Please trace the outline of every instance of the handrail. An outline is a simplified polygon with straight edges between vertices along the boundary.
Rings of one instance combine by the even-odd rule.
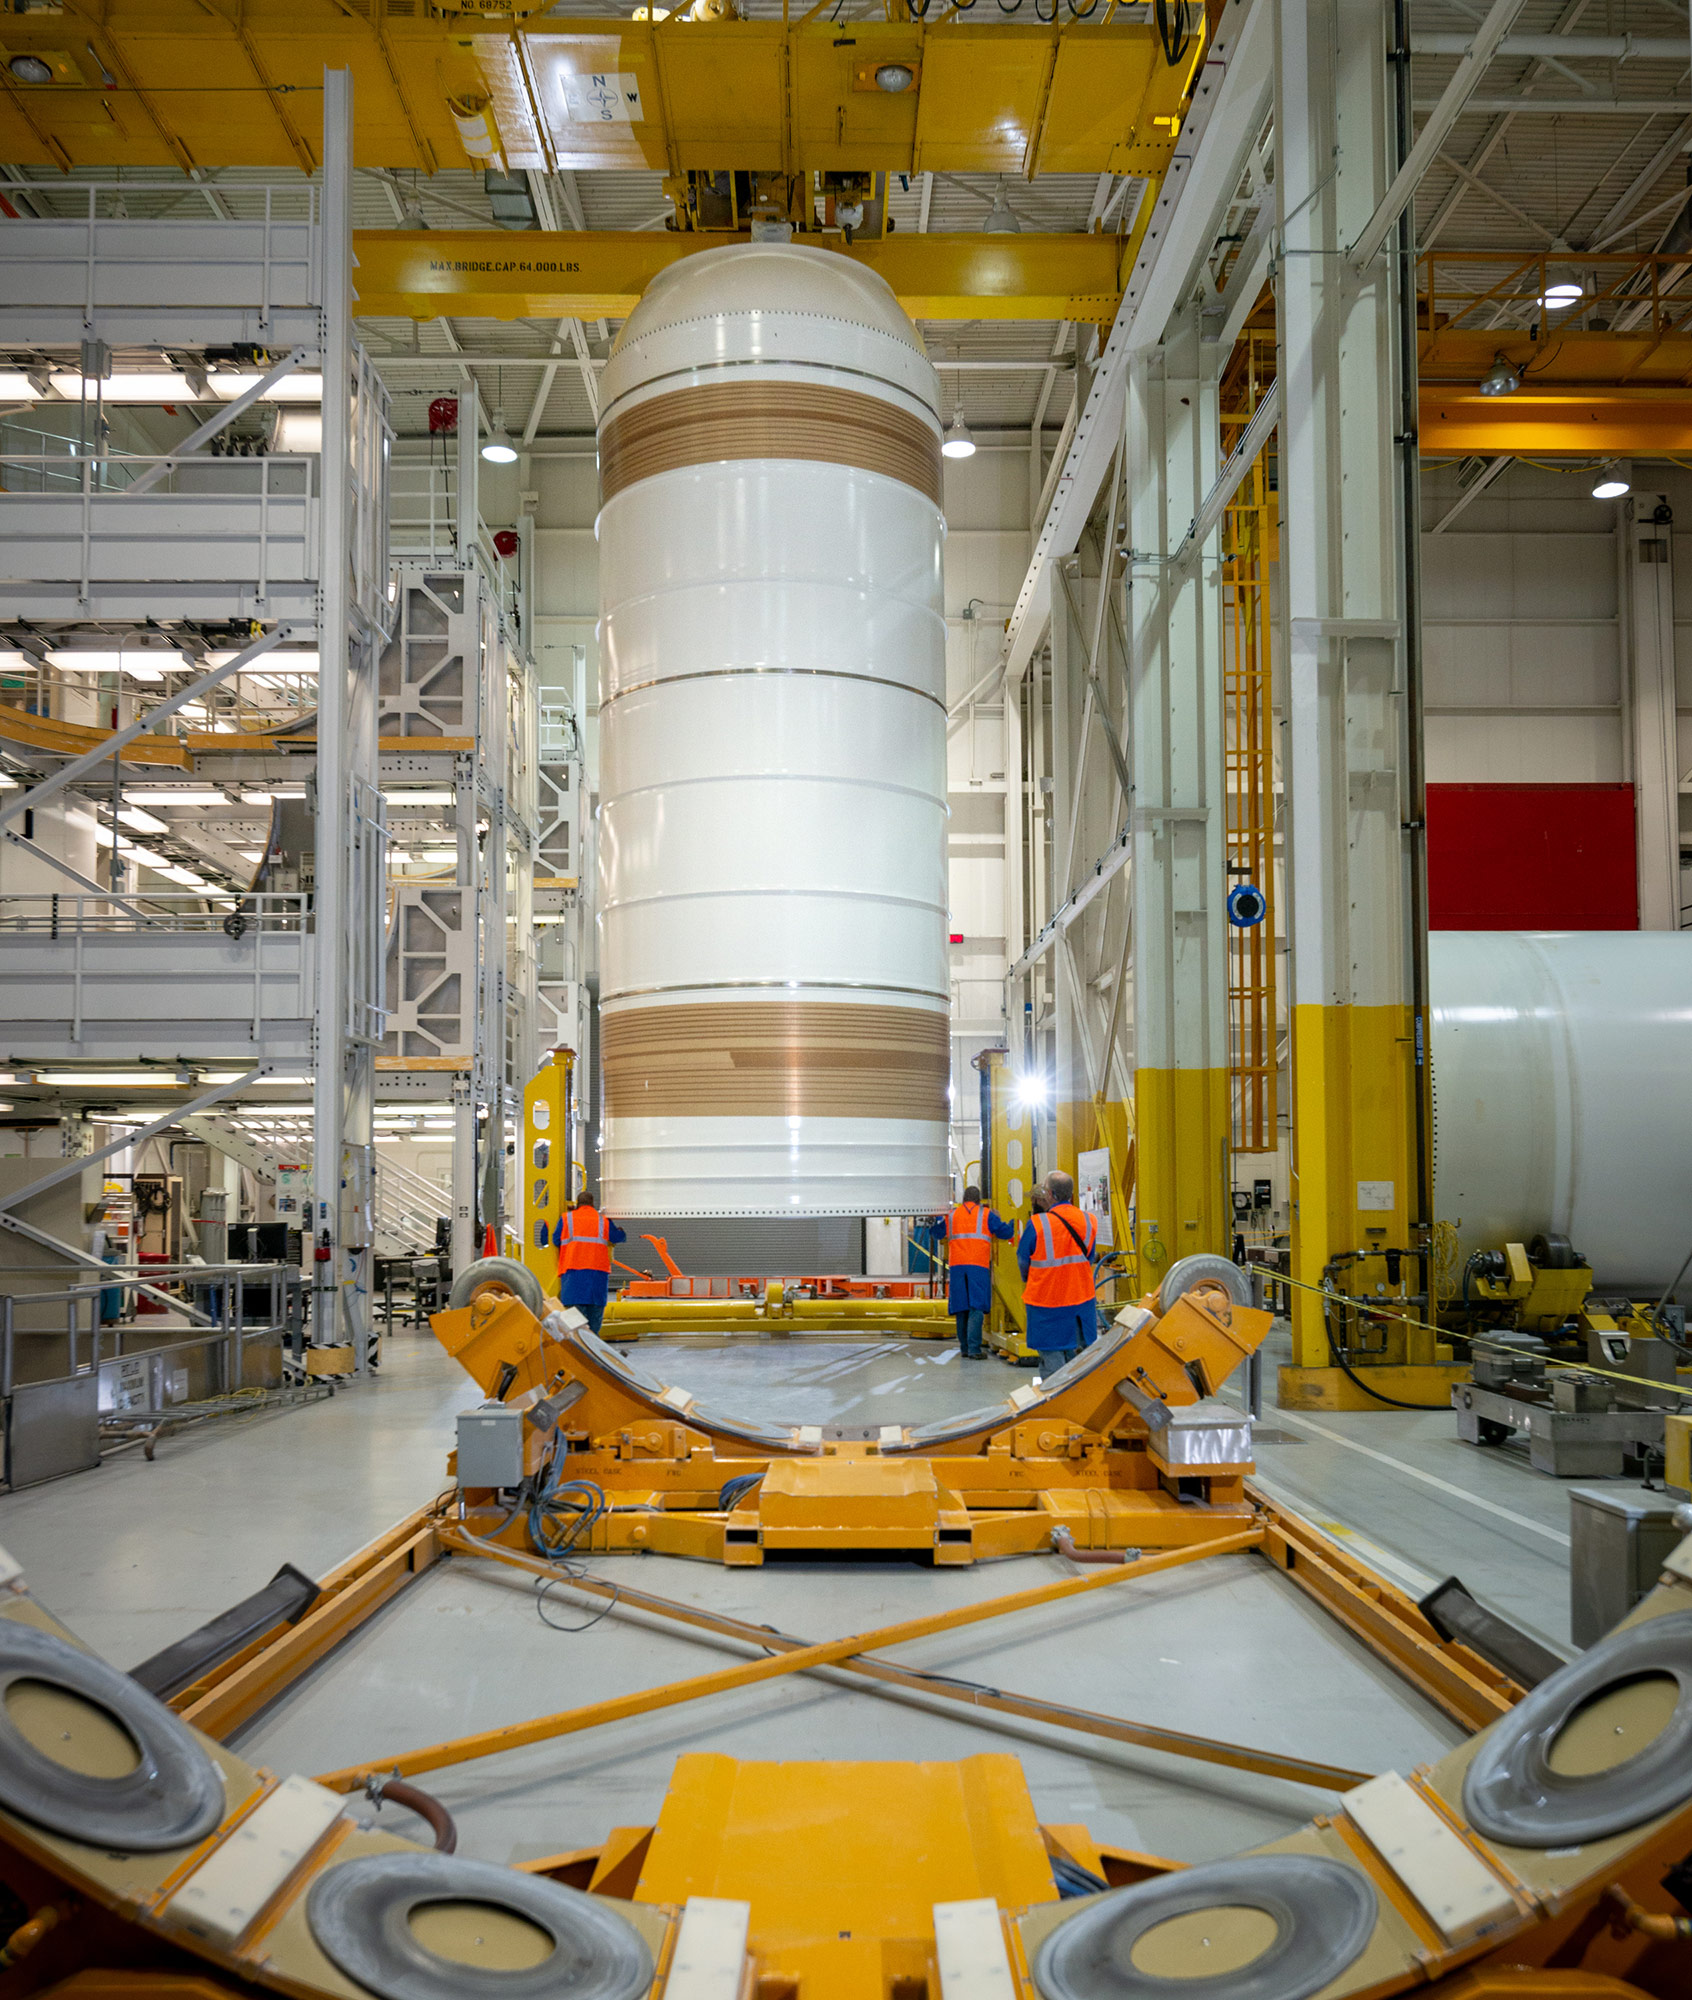
[[[127,900],[143,904],[141,917],[125,910],[114,896],[89,893],[28,892],[0,894],[0,932],[40,936],[56,940],[82,935],[224,934],[224,921],[239,902],[243,919],[242,932],[302,933],[312,914],[312,898],[304,892],[263,892],[253,895],[209,886],[203,890],[152,891]]]
[[[1416,260],[1420,336],[1424,341],[1460,327],[1473,314],[1492,307],[1494,316],[1481,328],[1463,330],[1505,333],[1533,328],[1542,344],[1567,333],[1603,334],[1684,331],[1692,324],[1692,292],[1675,290],[1692,270],[1692,259],[1684,252],[1475,251],[1433,249],[1423,252]],[[1441,283],[1441,271],[1496,273],[1479,291]],[[1547,300],[1553,281],[1562,272],[1580,290],[1567,302]],[[1612,312],[1619,308],[1633,315],[1628,326],[1617,329]],[[1606,324],[1594,329],[1582,324],[1597,309]]]

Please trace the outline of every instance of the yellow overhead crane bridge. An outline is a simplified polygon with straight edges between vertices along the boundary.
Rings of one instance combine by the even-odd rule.
[[[7,14],[0,38],[6,57],[36,56],[35,82],[10,67],[0,108],[0,154],[17,164],[317,168],[321,74],[324,65],[353,70],[357,165],[428,173],[493,165],[515,170],[743,171],[785,175],[837,171],[1161,175],[1206,41],[1201,29],[1172,66],[1150,20],[1120,18],[1107,0],[1085,21],[862,20],[836,25],[816,6],[780,20],[567,18],[541,0],[461,11],[426,0],[300,0],[105,0],[103,5]]]

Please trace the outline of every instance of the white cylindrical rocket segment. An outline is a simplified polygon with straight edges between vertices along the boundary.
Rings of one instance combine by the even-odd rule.
[[[1546,1233],[1563,1234],[1592,1266],[1599,1287],[1642,1288],[1653,1296],[1673,1280],[1692,1244],[1692,939],[1674,932],[1545,933],[1438,932],[1430,937],[1431,1042],[1436,1124],[1436,1213],[1457,1226],[1463,1255]]]
[[[918,1213],[946,1200],[949,1037],[945,838],[945,642],[941,595],[940,425],[936,381],[915,330],[882,280],[832,251],[757,244],[690,255],[656,280],[623,329],[603,377],[600,424],[602,1173],[607,1206],[629,1216]]]

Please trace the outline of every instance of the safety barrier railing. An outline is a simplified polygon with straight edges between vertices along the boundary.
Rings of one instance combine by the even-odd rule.
[[[1418,320],[1424,337],[1447,331],[1534,331],[1542,341],[1570,332],[1647,332],[1659,335],[1692,330],[1692,258],[1686,254],[1582,253],[1545,250],[1526,254],[1473,251],[1430,250],[1417,261]]]
[[[289,1333],[303,1338],[303,1281],[296,1267],[279,1263],[149,1265],[137,1270],[112,1265],[89,1284],[50,1292],[7,1292],[0,1299],[0,1398],[10,1398],[17,1387],[35,1388],[77,1380],[132,1352],[150,1359],[205,1349],[221,1352],[225,1394],[241,1388],[245,1347]],[[124,1336],[137,1330],[102,1318],[100,1301],[107,1291],[190,1284],[209,1298],[216,1322],[200,1330],[184,1328],[180,1338],[126,1350]],[[18,1383],[16,1371],[17,1338],[60,1337],[66,1342],[63,1372]],[[65,1307],[64,1328],[18,1326],[18,1318],[55,1305]],[[268,1292],[268,1310],[260,1323],[248,1320],[245,1313],[247,1291],[262,1287]],[[12,1267],[0,1276],[2,1282],[37,1272],[55,1273],[63,1267]]]
[[[170,296],[155,303],[189,326],[196,312],[239,310],[262,340],[279,313],[298,318],[321,304],[322,187],[305,182],[243,183],[210,190],[176,180],[110,182],[55,181],[27,187],[55,212],[8,219],[0,253],[0,329],[30,326],[45,313],[74,311],[85,325],[95,325],[101,312],[146,306],[168,284]]]
[[[6,498],[40,497],[44,492],[58,497],[118,498],[145,472],[161,463],[167,469],[140,499],[256,499],[262,504],[276,497],[298,502],[312,498],[317,454],[265,452],[248,455],[196,453],[186,457],[168,452],[150,453],[80,448],[75,440],[67,440],[61,451],[27,451],[0,446],[0,473]],[[18,485],[18,474],[43,480],[41,487],[29,488]],[[45,484],[50,474],[57,483]]]
[[[211,890],[109,894],[40,892],[0,895],[0,932],[63,940],[93,934],[143,933],[150,937],[173,934],[218,934],[237,937],[258,933],[303,932],[311,927],[311,897],[301,893],[263,893],[247,895]],[[242,923],[236,932],[227,920],[238,910]]]

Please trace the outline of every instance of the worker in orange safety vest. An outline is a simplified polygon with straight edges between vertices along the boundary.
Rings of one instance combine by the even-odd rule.
[[[560,1217],[552,1239],[559,1252],[560,1304],[581,1310],[595,1334],[600,1332],[608,1299],[611,1246],[626,1241],[626,1231],[595,1208],[591,1192],[584,1188],[567,1214]]]
[[[1049,1368],[1060,1366],[1097,1338],[1096,1276],[1093,1268],[1098,1236],[1096,1220],[1074,1204],[1074,1182],[1068,1174],[1053,1170],[1044,1181],[1045,1207],[1030,1218],[1016,1249],[1022,1275],[1027,1344],[1040,1352],[1042,1362]]]
[[[983,1205],[980,1188],[972,1185],[965,1188],[961,1204],[951,1210],[945,1220],[949,1272],[947,1305],[956,1322],[960,1354],[965,1358],[983,1358],[982,1336],[985,1315],[991,1304],[991,1268],[994,1237],[1010,1242],[1015,1236],[1014,1226]]]

